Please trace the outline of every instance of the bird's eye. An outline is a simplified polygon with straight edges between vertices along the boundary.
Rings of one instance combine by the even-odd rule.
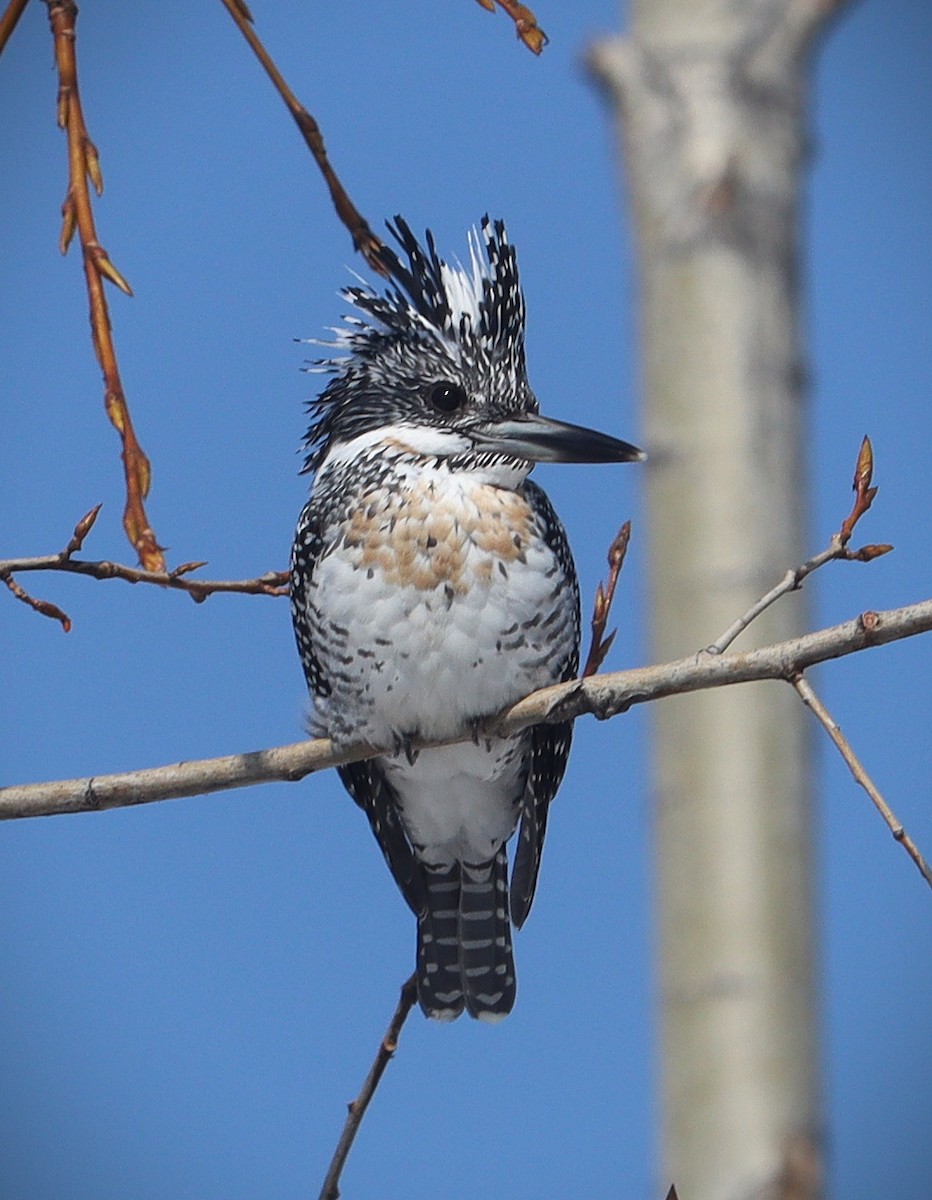
[[[428,398],[431,405],[436,411],[446,414],[452,414],[465,406],[468,399],[463,388],[459,385],[447,382],[442,382],[434,385],[429,391]]]

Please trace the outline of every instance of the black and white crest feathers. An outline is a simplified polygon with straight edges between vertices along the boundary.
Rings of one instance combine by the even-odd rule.
[[[410,419],[413,398],[429,380],[454,379],[489,410],[512,411],[537,407],[527,383],[524,350],[525,307],[514,248],[509,244],[504,223],[485,216],[469,238],[469,263],[450,265],[440,257],[429,229],[422,245],[400,215],[386,225],[402,254],[385,245],[379,254],[392,282],[380,293],[367,285],[346,287],[341,294],[364,316],[347,316],[327,345],[341,353],[315,362],[311,368],[333,376],[323,393],[308,405],[311,422],[305,438],[306,470],[316,470],[332,443],[393,420]]]
[[[514,248],[508,242],[504,223],[484,217],[479,225],[486,258],[482,262],[479,236],[474,229],[470,237],[470,268],[451,267],[438,256],[431,231],[426,231],[426,248],[421,246],[401,216],[386,225],[408,259],[407,268],[391,248],[384,246],[380,258],[397,286],[375,302],[361,289],[349,289],[345,294],[388,330],[403,334],[411,331],[413,310],[433,329],[448,337],[478,341],[488,355],[511,350],[509,343],[524,343],[525,305],[519,282]]]

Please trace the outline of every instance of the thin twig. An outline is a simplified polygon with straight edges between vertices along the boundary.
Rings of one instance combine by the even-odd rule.
[[[877,493],[877,488],[871,486],[873,470],[873,453],[869,438],[865,436],[860,447],[853,483],[856,496],[852,509],[827,547],[798,567],[787,572],[780,582],[758,600],[713,643],[705,648],[705,654],[722,654],[746,628],[764,611],[784,595],[800,588],[806,577],[830,561],[839,560],[867,562],[890,552],[893,548],[890,544],[867,545],[854,551],[847,548],[857,523],[870,507]]]
[[[0,579],[16,598],[40,614],[60,622],[65,633],[70,632],[72,625],[71,621],[67,614],[51,602],[36,598],[27,593],[9,572],[0,569]]]
[[[285,596],[289,594],[288,573],[271,571],[254,578],[242,580],[203,580],[186,578],[186,572],[202,567],[207,563],[186,563],[171,571],[156,572],[104,560],[94,561],[70,559],[62,561],[56,556],[41,558],[0,561],[0,578],[19,598],[44,615],[60,620],[70,629],[71,623],[67,616],[49,602],[34,599],[15,582],[14,574],[31,571],[48,570],[88,576],[99,580],[120,579],[132,584],[144,583],[187,593],[199,604],[214,593],[231,593],[253,595]]]
[[[605,631],[618,581],[630,541],[631,523],[626,520],[611,544],[608,552],[609,574],[607,583],[603,585],[600,581],[597,585],[591,621],[591,643],[581,678],[587,678],[597,673],[605,659],[614,640],[617,630],[613,630],[606,638]]]
[[[535,55],[539,55],[550,40],[537,23],[536,17],[531,9],[516,0],[476,0],[488,12],[494,12],[496,2],[514,22],[517,36]]]
[[[872,780],[838,725],[814,691],[801,671],[790,680],[803,702],[818,719],[839,751],[857,783],[865,790],[890,830],[895,840],[902,845],[921,873],[929,886],[932,887],[932,870]]]
[[[101,508],[98,503],[78,522],[67,545],[58,554],[0,560],[0,579],[17,598],[41,614],[61,622],[66,633],[71,629],[70,617],[51,602],[34,598],[14,579],[15,574],[39,571],[56,571],[87,576],[97,579],[121,579],[131,584],[144,583],[185,592],[199,604],[215,592],[284,596],[289,594],[288,573],[270,571],[254,579],[214,581],[188,578],[191,572],[206,566],[206,562],[187,562],[169,571],[153,571],[108,561],[91,561],[74,559],[73,555],[82,549],[84,541],[94,524]]]
[[[590,712],[602,720],[628,710],[632,706],[672,695],[764,679],[789,680],[815,664],[932,630],[932,603],[931,599],[897,610],[865,613],[852,621],[754,651],[717,656],[697,655],[664,664],[596,676],[542,689],[490,720],[479,735],[507,737],[538,723],[561,723]],[[313,739],[257,752],[193,761],[113,775],[0,787],[0,820],[109,809],[204,794],[275,781],[296,781],[316,771],[394,751],[388,748],[359,745],[336,749],[329,739]],[[412,742],[412,750],[466,739],[453,739],[443,743]]]
[[[0,17],[0,56],[4,49],[22,14],[29,0],[11,0]]]
[[[69,166],[69,186],[62,208],[61,251],[66,252],[76,230],[81,244],[89,302],[93,348],[104,375],[106,412],[121,438],[127,501],[122,524],[142,566],[149,571],[165,571],[165,560],[143,505],[151,483],[151,466],[136,437],[118,368],[103,280],[107,278],[129,296],[133,292],[99,243],[87,180],[91,181],[99,197],[103,190],[98,153],[88,134],[79,95],[76,56],[76,28],[77,8],[73,0],[46,0],[53,35],[58,76],[58,124],[67,134]]]
[[[208,564],[201,562],[183,564],[171,571],[155,572],[105,560],[93,561],[74,559],[61,560],[56,556],[0,561],[0,577],[30,571],[49,570],[88,576],[99,580],[120,579],[133,584],[143,583],[186,592],[199,602],[216,592],[278,596],[288,596],[288,572],[270,571],[254,578],[242,580],[204,580],[187,578],[187,573]]]
[[[252,15],[242,0],[221,0],[225,7],[248,43],[290,112],[326,183],[337,215],[352,236],[354,248],[362,254],[371,268],[383,276],[386,272],[380,253],[384,246],[351,200],[330,162],[320,128],[316,120],[298,100],[265,48],[254,29]]]
[[[386,1033],[381,1041],[371,1068],[356,1099],[348,1104],[348,1115],[339,1141],[320,1192],[319,1200],[338,1200],[340,1176],[369,1104],[389,1062],[394,1055],[403,1026],[416,1000],[416,975],[412,974],[402,986],[399,1001]]]

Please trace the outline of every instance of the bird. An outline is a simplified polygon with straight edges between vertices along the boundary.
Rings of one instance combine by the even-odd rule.
[[[484,722],[542,686],[572,679],[578,670],[580,619],[578,580],[566,533],[545,492],[528,477],[535,463],[636,463],[647,457],[637,446],[596,431],[544,417],[528,381],[525,352],[525,304],[514,251],[503,222],[486,217],[468,234],[468,264],[441,259],[429,229],[421,243],[401,216],[385,223],[397,249],[385,242],[377,253],[387,282],[378,290],[361,279],[340,293],[355,311],[321,343],[333,352],[308,367],[330,376],[322,392],[309,403],[304,469],[314,480],[298,521],[291,556],[290,591],[295,636],[312,704],[309,733],[330,738],[337,749],[362,742],[385,752],[337,768],[343,785],[364,814],[417,925],[416,972],[418,1004],[428,1017],[448,1021],[463,1013],[495,1023],[511,1012],[517,994],[511,930],[523,926],[534,899],[550,805],[566,770],[572,723],[538,724],[509,737],[486,736]],[[520,823],[510,883],[507,845]]]

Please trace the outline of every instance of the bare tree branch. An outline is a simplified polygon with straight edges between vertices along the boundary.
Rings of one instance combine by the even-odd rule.
[[[706,654],[722,654],[754,620],[781,597],[791,591],[799,589],[806,577],[830,561],[840,560],[868,562],[893,550],[890,544],[872,544],[853,551],[847,548],[858,521],[870,508],[878,489],[871,486],[873,471],[873,453],[870,439],[865,435],[860,448],[854,475],[853,486],[856,496],[852,509],[830,542],[828,547],[795,569],[789,570],[780,582],[758,600],[713,643],[706,648]]]
[[[147,570],[159,572],[165,569],[164,557],[143,506],[152,480],[150,464],[136,437],[118,367],[103,279],[107,278],[129,296],[133,292],[98,241],[88,183],[92,182],[98,197],[104,191],[97,150],[90,139],[83,114],[78,87],[76,52],[76,29],[77,7],[73,0],[46,0],[53,35],[58,76],[58,124],[67,134],[69,166],[69,185],[62,207],[63,222],[60,241],[62,253],[66,252],[76,230],[79,235],[89,301],[93,348],[104,375],[106,412],[121,438],[127,497],[122,524],[138,555],[140,564]]]
[[[99,580],[120,579],[130,583],[146,583],[186,592],[199,602],[215,592],[229,592],[283,596],[288,594],[288,573],[271,571],[249,580],[204,580],[187,578],[188,573],[207,564],[203,562],[185,563],[170,571],[150,571],[104,560],[92,561],[71,559],[61,560],[55,555],[9,560],[0,560],[0,579],[6,580],[11,574],[31,571],[48,570],[88,576]]]
[[[319,1200],[338,1200],[340,1176],[366,1111],[384,1072],[396,1049],[402,1028],[415,1002],[417,993],[416,974],[412,974],[402,986],[399,1001],[386,1033],[380,1043],[375,1059],[356,1099],[349,1104],[346,1122],[321,1190]]]
[[[932,887],[932,870],[885,800],[861,763],[852,747],[804,675],[800,674],[790,681],[804,703],[822,724],[847,764],[856,781],[865,790],[886,823],[895,840],[901,843],[930,887]]]
[[[300,102],[287,83],[253,28],[253,17],[243,0],[221,0],[270,79],[291,114],[327,185],[337,216],[352,236],[354,248],[362,254],[371,268],[382,275],[386,274],[380,255],[382,244],[358,209],[354,205],[329,160],[322,133],[316,120]]]
[[[67,545],[56,554],[0,560],[0,582],[4,582],[14,596],[41,614],[61,622],[65,632],[70,632],[71,620],[59,607],[49,601],[33,598],[14,578],[14,574],[49,570],[89,576],[96,579],[121,579],[132,584],[145,583],[186,592],[199,604],[215,591],[278,596],[288,595],[288,573],[270,571],[254,579],[214,581],[187,578],[192,572],[205,566],[206,562],[191,562],[182,564],[170,571],[154,571],[106,561],[75,560],[72,555],[82,548],[85,539],[95,523],[101,507],[99,503],[78,522]]]
[[[589,713],[603,720],[639,704],[669,696],[733,684],[771,679],[790,681],[815,664],[932,630],[932,603],[931,599],[885,612],[867,612],[845,623],[752,651],[719,655],[699,654],[668,663],[600,675],[542,689],[490,720],[480,734],[505,737],[533,724],[562,722]],[[313,739],[265,750],[116,774],[0,788],[0,820],[100,810],[204,794],[273,781],[297,781],[312,772],[392,751],[362,744],[336,750],[329,739]],[[439,743],[413,742],[414,749]]]
[[[29,0],[11,0],[0,17],[0,54],[2,54],[11,35],[18,23]]]

